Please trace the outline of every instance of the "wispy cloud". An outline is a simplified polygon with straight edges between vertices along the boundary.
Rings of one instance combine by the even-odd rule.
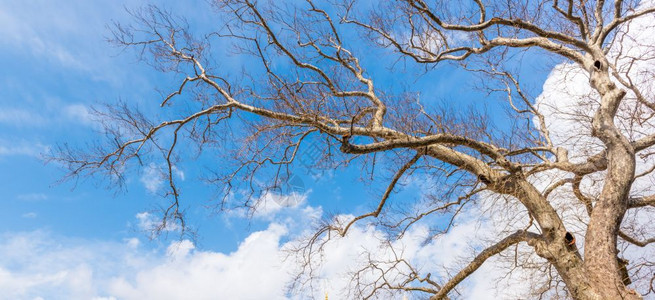
[[[140,180],[148,192],[155,194],[162,188],[163,184],[165,178],[162,170],[154,163],[150,163],[144,170],[141,176]]]
[[[38,127],[42,126],[47,123],[47,119],[37,112],[25,109],[17,108],[9,108],[5,107],[0,110],[0,124],[9,125],[20,127]]]
[[[57,124],[72,123],[78,125],[95,126],[97,125],[89,109],[86,105],[79,103],[67,104],[57,100],[51,100],[49,103],[45,104],[48,109],[36,108],[32,106],[24,108],[8,107],[4,107],[0,106],[0,125],[3,125],[20,128],[43,128]]]
[[[141,182],[148,192],[155,194],[159,192],[164,186],[164,184],[167,180],[167,170],[165,166],[161,165],[151,162],[148,166],[144,168],[140,178]],[[175,166],[172,166],[172,173],[175,179],[175,180],[185,181],[185,172]]]
[[[39,143],[41,142],[19,141],[15,141],[11,142],[7,140],[0,139],[0,156],[8,156],[21,155],[28,156],[39,157],[43,154],[49,152],[50,146]]]
[[[255,205],[254,217],[272,220],[272,218],[283,210],[290,210],[294,211],[301,208],[302,205],[306,202],[309,191],[301,193],[299,192],[292,192],[288,194],[275,193],[271,191],[262,194],[257,201]]]
[[[71,33],[81,34],[87,30],[93,30],[92,26],[75,26],[79,20],[69,11],[62,10],[61,6],[47,2],[37,3],[21,2],[12,4],[0,4],[0,32],[4,37],[0,43],[11,50],[23,49],[29,51],[35,56],[47,59],[56,62],[65,67],[88,70],[89,66],[82,61],[79,57],[70,51]],[[55,14],[58,18],[52,18]]]
[[[45,194],[41,193],[29,193],[27,194],[21,194],[17,196],[17,199],[23,201],[41,201],[49,199],[47,198],[49,197]]]
[[[33,212],[27,212],[29,213],[25,213],[20,216],[24,218],[30,218],[28,219],[35,218],[37,217],[37,213]]]
[[[66,106],[62,109],[65,116],[71,121],[87,125],[93,125],[95,124],[93,116],[90,112],[88,107],[85,105],[77,103],[79,104],[71,104]]]
[[[148,232],[159,231],[157,230],[162,225],[161,220],[151,213],[147,212],[142,212],[137,214],[136,213],[137,226],[140,230]],[[172,222],[168,222],[162,231],[177,231],[181,229],[177,223]]]

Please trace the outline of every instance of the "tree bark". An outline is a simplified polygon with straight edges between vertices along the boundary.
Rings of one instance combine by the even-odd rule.
[[[540,216],[537,220],[543,233],[546,243],[540,244],[532,244],[537,254],[552,263],[565,283],[569,291],[574,299],[587,300],[598,300],[603,299],[596,289],[591,285],[584,266],[584,262],[581,257],[575,245],[568,245],[565,239],[567,231],[563,222],[549,203],[534,187],[526,181],[521,181],[520,186],[521,193],[516,196],[525,199],[521,202],[533,202],[541,203],[540,208],[533,213]],[[542,220],[547,217],[548,221]],[[526,207],[530,207],[526,203]]]
[[[607,149],[608,165],[604,184],[599,198],[594,206],[585,237],[585,267],[590,284],[596,293],[606,299],[640,299],[640,296],[626,287],[621,276],[617,259],[617,235],[622,220],[627,209],[627,201],[634,177],[635,167],[635,152],[630,142],[614,124],[614,117],[621,101],[625,95],[625,91],[618,88],[611,81],[608,73],[606,61],[597,59],[589,67],[591,79],[591,85],[601,94],[601,104],[592,122],[592,134],[600,139],[605,145]]]

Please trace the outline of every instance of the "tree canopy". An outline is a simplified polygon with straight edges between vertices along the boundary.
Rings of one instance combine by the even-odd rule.
[[[588,299],[637,299],[654,292],[652,223],[655,202],[652,151],[655,142],[653,76],[655,41],[649,34],[655,25],[655,5],[650,1],[422,1],[285,1],[215,0],[216,28],[193,28],[190,21],[153,5],[133,12],[134,24],[114,24],[113,44],[135,50],[143,61],[179,80],[159,101],[161,112],[152,117],[127,104],[97,109],[96,114],[103,123],[107,140],[90,149],[61,148],[57,159],[67,164],[73,176],[104,173],[112,180],[120,179],[125,170],[152,160],[166,164],[169,205],[163,209],[160,230],[172,224],[187,227],[181,206],[185,198],[176,181],[176,163],[207,153],[218,156],[205,179],[220,191],[215,203],[220,210],[244,207],[254,213],[267,198],[265,194],[293,181],[292,167],[301,163],[313,172],[359,167],[366,178],[384,186],[370,211],[356,216],[346,210],[322,221],[291,250],[301,269],[292,288],[311,287],[323,247],[361,223],[383,231],[387,248],[362,256],[362,267],[352,272],[352,295],[358,298],[382,297],[401,291],[432,299],[456,298],[466,279],[487,262],[500,266],[501,272],[530,286],[530,297]],[[473,245],[458,268],[428,269],[405,258],[395,243],[416,226],[428,226],[423,235],[425,243],[435,242],[467,218],[478,218],[484,234],[464,238]],[[449,97],[415,90],[412,85],[419,80],[435,85],[455,74],[466,74],[461,82],[448,81]],[[394,199],[396,190],[407,178],[424,182],[419,199]],[[534,68],[553,68],[542,88],[535,88]],[[242,73],[226,72],[228,63],[242,66]]]

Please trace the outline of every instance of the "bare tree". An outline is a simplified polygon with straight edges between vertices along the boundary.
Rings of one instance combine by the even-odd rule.
[[[174,173],[180,145],[192,140],[200,153],[214,149],[225,157],[210,178],[226,196],[217,205],[224,209],[234,205],[257,208],[258,181],[277,186],[309,142],[321,151],[308,162],[312,168],[356,164],[374,176],[376,161],[394,169],[373,211],[347,220],[339,216],[328,220],[296,250],[305,258],[305,274],[311,274],[313,257],[332,236],[345,236],[355,223],[376,220],[375,224],[388,230],[389,240],[399,237],[415,224],[438,214],[450,221],[434,224],[438,231],[428,238],[437,239],[451,228],[465,205],[497,209],[494,224],[507,235],[498,237],[447,278],[422,271],[395,251],[384,262],[373,257],[353,278],[357,297],[370,298],[386,291],[405,291],[433,299],[456,297],[456,288],[490,258],[508,256],[508,273],[515,269],[531,270],[541,275],[532,292],[543,297],[569,297],[575,299],[639,299],[653,291],[653,257],[644,256],[631,263],[620,256],[637,248],[652,247],[655,237],[636,222],[638,211],[649,214],[655,206],[655,195],[632,187],[637,178],[651,178],[654,167],[647,165],[655,143],[654,119],[653,69],[635,70],[638,63],[655,59],[655,44],[640,44],[639,55],[624,47],[632,38],[629,28],[635,21],[655,15],[655,4],[620,1],[449,1],[397,0],[372,4],[368,1],[287,1],[215,0],[214,4],[220,25],[205,34],[194,34],[184,20],[158,8],[149,7],[133,12],[137,26],[115,25],[115,44],[137,48],[145,61],[180,78],[180,84],[161,101],[163,120],[152,120],[126,106],[99,110],[110,141],[90,151],[62,150],[57,159],[68,163],[72,175],[106,172],[118,180],[130,162],[154,159],[153,153],[162,153],[169,185],[170,206],[164,209],[162,223],[184,221]],[[511,126],[495,126],[484,110],[422,104],[417,93],[375,84],[376,74],[364,70],[368,46],[404,62],[405,68],[424,68],[427,77],[444,67],[465,69],[484,78],[483,88],[492,95],[504,93],[506,101],[496,104],[508,112]],[[562,112],[537,103],[521,82],[516,55],[548,55],[584,77],[588,93],[577,111]],[[391,209],[388,203],[402,177],[422,176],[443,187],[425,191],[428,200],[407,210]],[[564,143],[550,134],[555,115],[575,122],[575,140]],[[242,74],[226,74],[220,64],[232,59],[219,50],[229,46],[234,56],[251,58]],[[231,202],[236,187],[250,192],[240,203]],[[501,216],[500,210],[516,209],[515,216]]]

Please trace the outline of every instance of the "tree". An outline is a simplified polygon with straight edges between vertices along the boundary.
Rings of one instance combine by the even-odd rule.
[[[374,296],[387,290],[410,291],[436,300],[455,295],[456,287],[491,257],[507,255],[511,248],[510,268],[541,274],[542,285],[533,292],[544,297],[562,296],[578,299],[637,299],[654,292],[652,270],[655,262],[646,255],[636,263],[623,258],[636,248],[651,249],[654,238],[643,234],[643,217],[652,218],[655,196],[649,188],[636,188],[634,182],[652,178],[653,163],[649,161],[655,141],[653,122],[655,99],[651,87],[654,69],[641,66],[654,58],[655,44],[636,39],[629,27],[655,14],[655,6],[649,2],[625,1],[434,1],[412,0],[386,1],[376,8],[366,1],[288,1],[214,0],[221,25],[204,35],[195,35],[184,20],[156,7],[148,7],[133,13],[138,26],[115,25],[115,44],[139,49],[142,58],[161,70],[175,74],[182,82],[160,102],[168,119],[153,121],[125,105],[97,111],[104,121],[109,143],[81,152],[62,147],[57,159],[67,163],[73,176],[103,171],[119,179],[131,162],[154,158],[147,153],[163,153],[169,187],[170,206],[164,210],[160,229],[172,221],[185,225],[174,173],[182,141],[193,141],[199,154],[213,148],[226,156],[219,169],[210,176],[224,194],[219,207],[233,206],[234,187],[245,187],[250,193],[238,205],[257,209],[257,190],[277,187],[308,142],[320,146],[321,152],[309,162],[313,168],[361,164],[364,170],[379,177],[373,166],[383,159],[387,167],[396,165],[374,211],[347,220],[339,216],[327,221],[297,249],[310,275],[314,256],[333,235],[345,236],[354,223],[368,221],[387,230],[389,240],[399,237],[414,225],[436,215],[449,221],[435,224],[443,232],[449,230],[465,205],[516,209],[516,220],[497,215],[493,221],[498,231],[507,233],[482,249],[449,278],[436,278],[414,267],[397,252],[386,264],[371,258],[367,266],[353,276],[360,297]],[[506,100],[493,109],[506,108],[511,125],[495,126],[483,109],[421,103],[417,94],[375,84],[376,74],[367,72],[363,61],[368,52],[393,54],[409,69],[423,68],[428,76],[444,68],[467,70],[484,79],[482,89],[492,95],[504,93]],[[585,80],[574,110],[562,110],[557,100],[536,102],[520,81],[522,64],[515,60],[521,55],[534,59],[546,55],[559,62],[560,73]],[[395,211],[387,207],[396,186],[408,175],[424,177],[448,188],[423,191],[431,196],[414,210]],[[240,76],[222,73],[221,64],[231,59],[219,48],[230,45],[234,55],[255,58]],[[558,121],[571,126],[567,140],[550,135]]]

